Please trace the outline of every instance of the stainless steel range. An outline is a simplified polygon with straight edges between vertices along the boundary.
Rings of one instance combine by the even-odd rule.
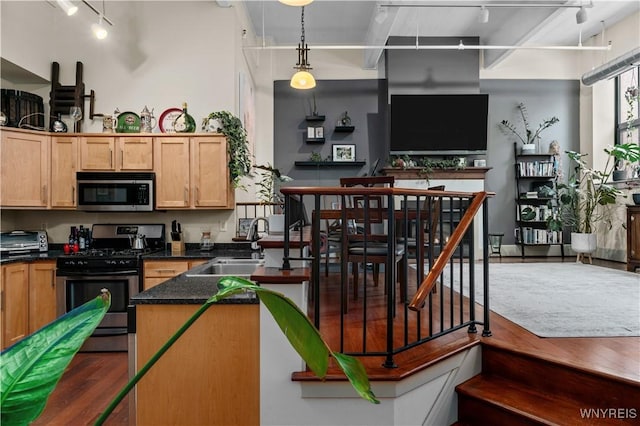
[[[106,288],[111,292],[112,300],[111,307],[94,333],[85,343],[80,350],[85,352],[100,351],[127,351],[127,308],[130,298],[141,291],[142,255],[165,249],[165,224],[93,224],[92,229],[92,240],[90,249],[57,258],[56,278],[58,315],[61,315],[99,295],[102,288]]]

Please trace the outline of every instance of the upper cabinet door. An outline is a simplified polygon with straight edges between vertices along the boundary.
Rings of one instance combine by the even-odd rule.
[[[226,139],[222,136],[213,136],[209,137],[198,137],[192,139],[192,151],[191,176],[193,199],[192,203],[195,208],[212,207],[228,207],[230,203],[233,204],[233,192],[229,190],[231,184],[229,180],[227,154],[227,146]]]
[[[116,170],[115,151],[115,137],[107,136],[88,136],[80,138],[80,170],[111,171]]]
[[[153,145],[152,138],[148,136],[141,136],[137,137],[119,137],[118,142],[119,158],[118,169],[124,171],[153,170]]]
[[[74,136],[52,136],[51,143],[51,188],[50,201],[51,208],[74,208],[77,206],[76,185],[76,175],[78,159],[78,138]]]
[[[156,177],[156,206],[159,209],[172,208],[188,208],[190,204],[189,147],[189,137],[156,137],[154,141],[153,153]]]
[[[1,183],[1,196],[0,205],[7,207],[48,207],[49,160],[49,136],[9,131],[3,129],[1,139],[0,151]]]

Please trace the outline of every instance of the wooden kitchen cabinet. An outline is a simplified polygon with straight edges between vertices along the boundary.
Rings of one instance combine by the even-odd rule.
[[[135,409],[135,424],[143,425],[260,425],[260,304],[215,304],[202,315],[156,364],[136,386],[135,402],[130,402],[130,407]],[[200,305],[160,304],[137,304],[136,309],[136,336],[133,354],[135,360],[130,367],[135,372],[199,309]]]
[[[97,135],[81,136],[80,145],[81,170],[90,171],[149,171],[153,169],[153,138],[150,136],[126,136],[120,137]]]
[[[145,260],[143,268],[144,274],[143,291],[153,287],[190,269],[204,263],[209,259],[190,259],[188,260]]]
[[[72,136],[51,136],[51,166],[50,195],[50,207],[55,209],[74,208],[77,206],[76,185],[76,176],[78,161],[78,137]]]
[[[191,184],[192,192],[191,205],[196,208],[203,207],[232,208],[234,203],[234,192],[228,174],[227,149],[226,138],[221,136],[194,137],[191,142],[192,151],[191,156]]]
[[[233,208],[235,202],[234,191],[229,178],[226,137],[219,135],[211,136],[175,137],[159,137],[154,139],[154,160],[156,176],[156,207],[160,209],[191,208]]]
[[[52,261],[40,261],[29,264],[29,333],[33,333],[57,318],[56,291],[56,263],[53,259]]]
[[[0,301],[2,325],[0,346],[3,350],[17,342],[25,337],[29,334],[29,265],[26,263],[15,263],[2,266],[1,270],[0,291]]]
[[[636,268],[640,268],[640,207],[638,204],[633,206],[627,206],[627,270],[632,272],[636,270]]]
[[[0,192],[1,196],[0,205],[4,207],[46,208],[48,204],[48,191],[50,163],[49,146],[50,137],[46,134],[37,134],[15,131],[3,130],[0,144],[0,167],[1,177]]]

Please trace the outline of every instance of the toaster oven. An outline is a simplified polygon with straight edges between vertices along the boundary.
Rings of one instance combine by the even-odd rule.
[[[45,231],[31,231],[15,230],[17,231],[5,232],[0,233],[0,253],[4,255],[17,254],[21,254],[33,252],[44,252],[48,251],[48,239]]]

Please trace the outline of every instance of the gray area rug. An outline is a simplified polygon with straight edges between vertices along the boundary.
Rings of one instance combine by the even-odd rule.
[[[505,264],[491,263],[489,267],[490,299],[490,309],[540,337],[585,337],[640,336],[640,274],[583,264],[571,263],[515,263]],[[476,265],[476,301],[483,302],[482,275],[482,265]],[[464,293],[468,295],[468,278],[464,277]],[[454,272],[454,283],[458,282],[459,272]],[[444,284],[448,286],[449,280],[445,274]],[[467,275],[469,268],[464,268]]]

